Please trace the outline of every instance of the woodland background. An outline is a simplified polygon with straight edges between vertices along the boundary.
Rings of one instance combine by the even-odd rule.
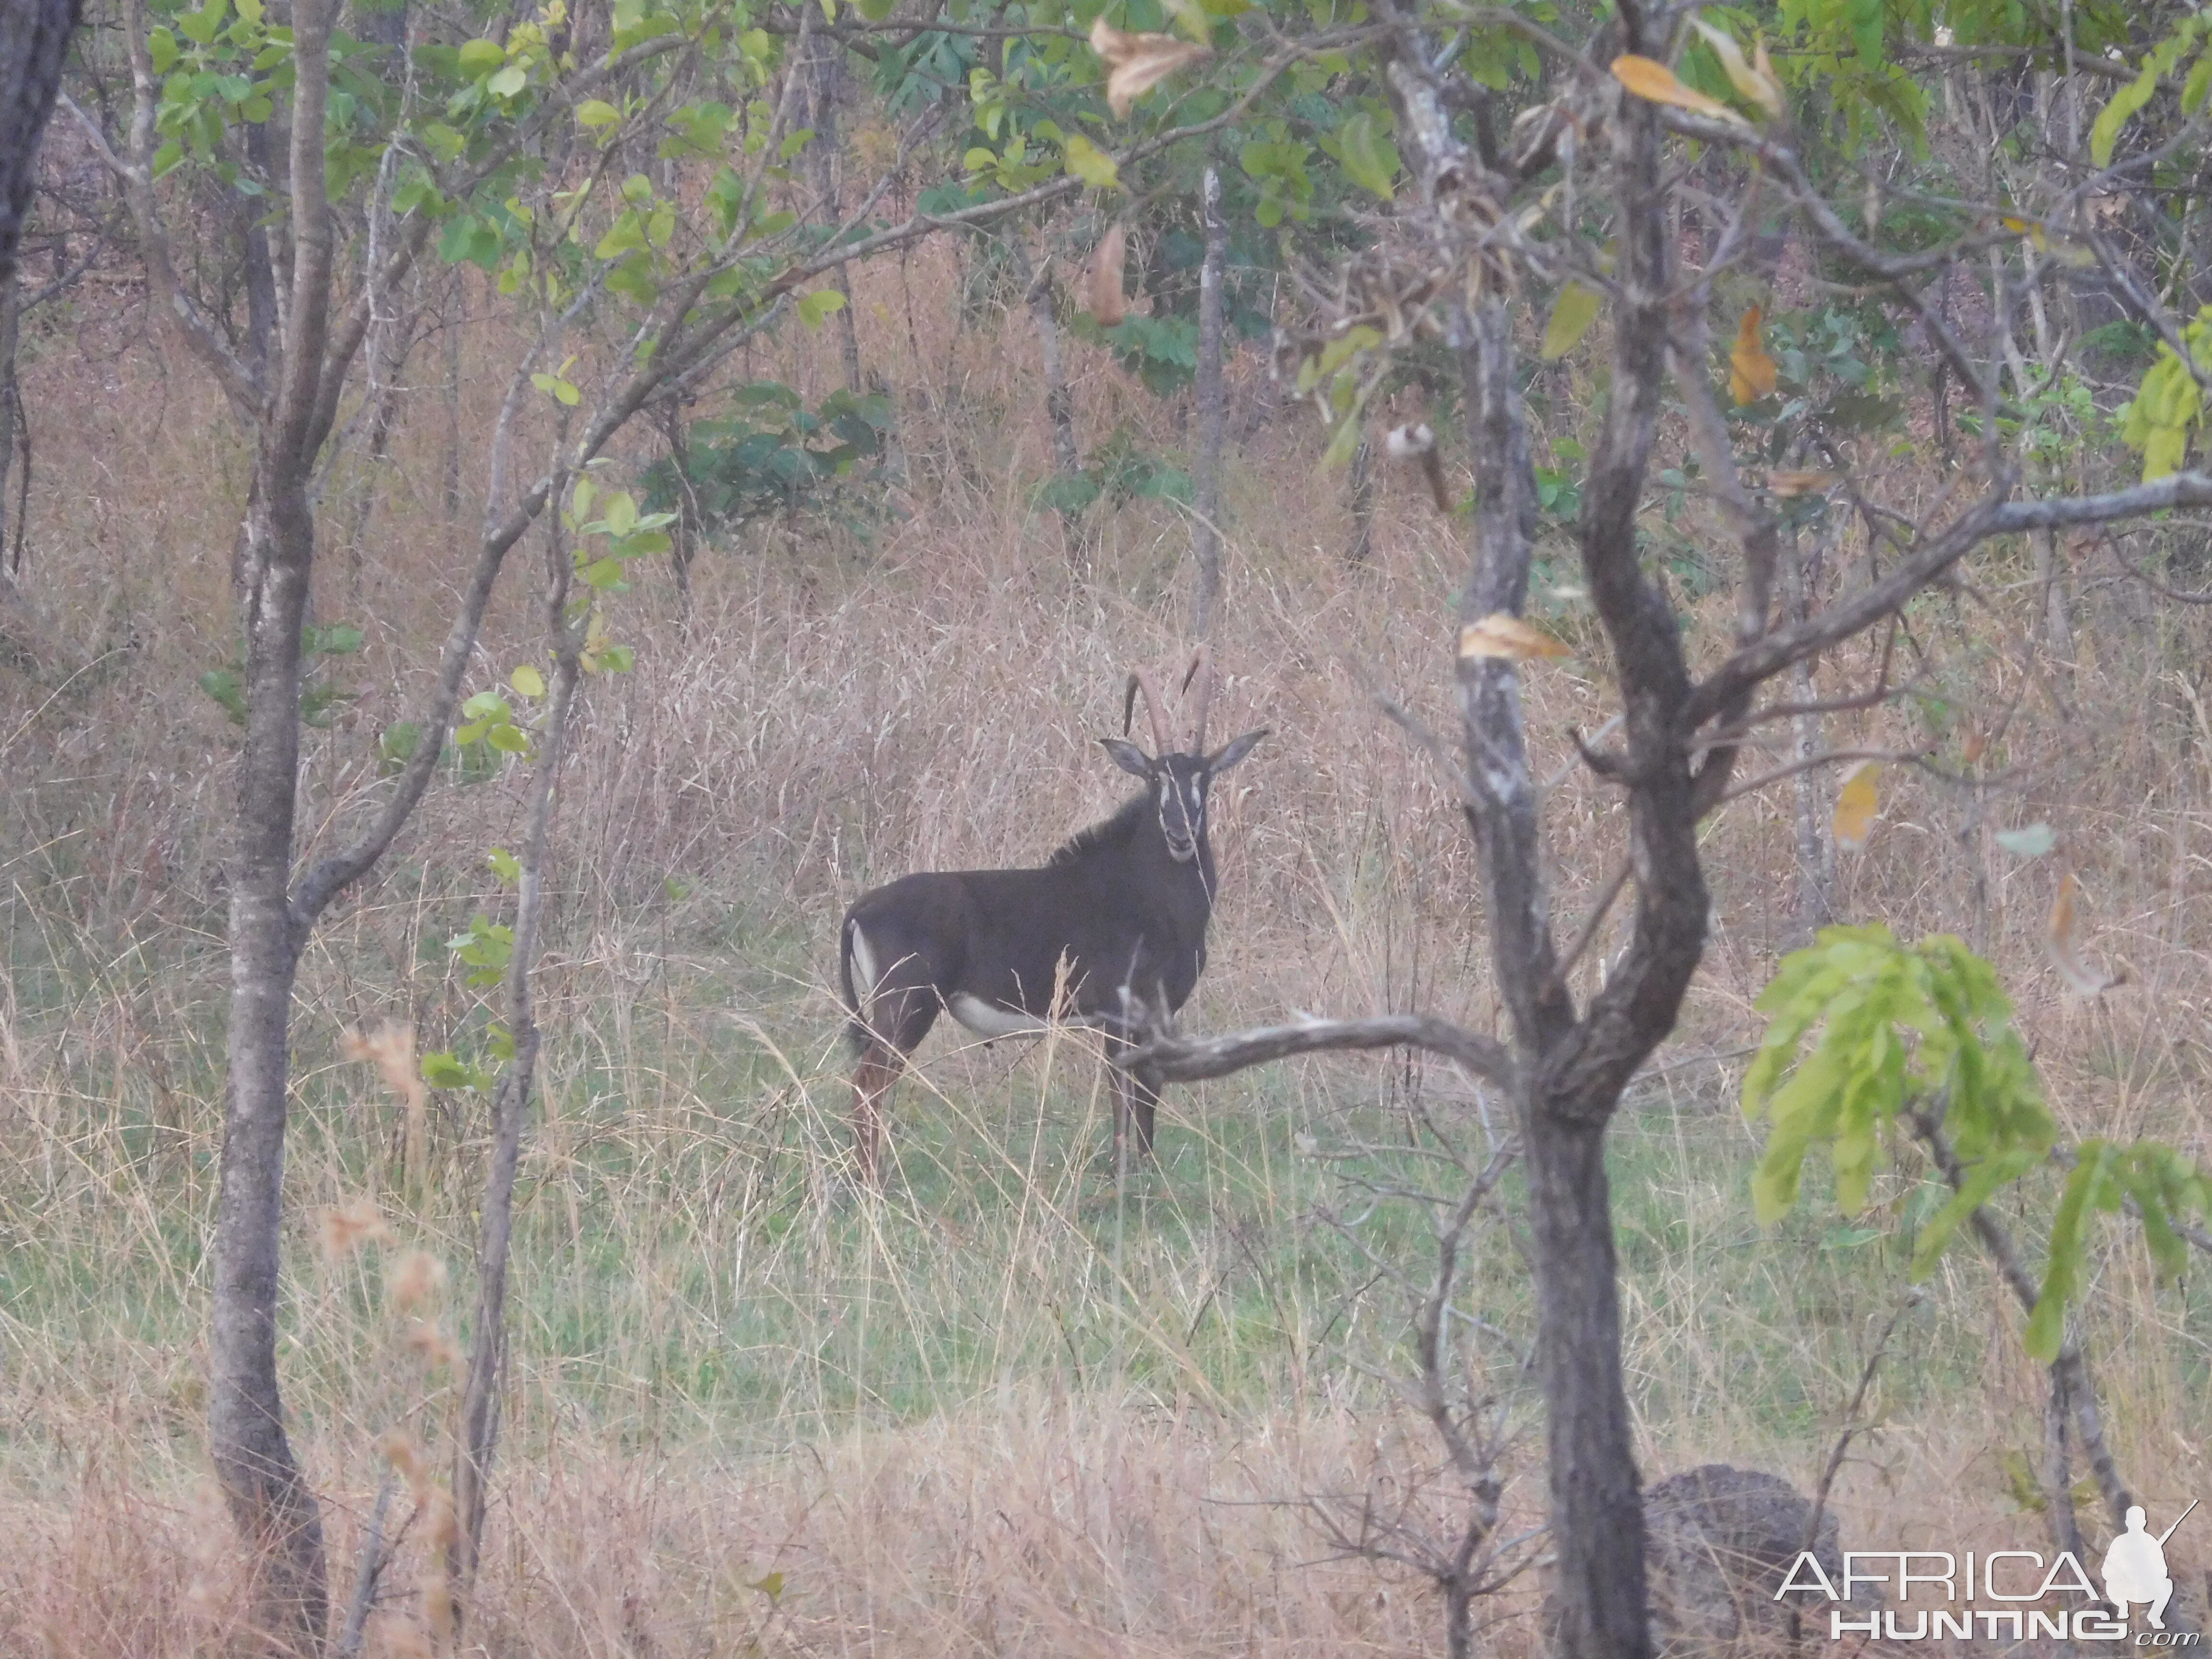
[[[1417,1573],[1346,1555],[1316,1516],[1362,1498],[1449,1509],[1423,1426],[1384,1376],[1401,1363],[1405,1299],[1370,1254],[1418,1256],[1424,1229],[1346,1173],[1379,1180],[1425,1115],[1479,1144],[1482,1091],[1433,1057],[1310,1057],[1177,1090],[1163,1115],[1160,1166],[1117,1187],[1100,1150],[1106,1092],[1086,1040],[987,1045],[940,1033],[898,1093],[882,1200],[856,1200],[847,1169],[846,1082],[833,975],[843,904],[908,869],[1030,863],[1121,798],[1091,738],[1117,729],[1128,667],[1186,647],[1193,605],[1196,274],[1205,231],[1187,195],[1156,198],[1133,222],[1133,317],[1110,335],[1079,312],[1078,275],[1107,222],[1094,206],[948,231],[846,273],[849,302],[808,324],[794,315],[748,343],[690,400],[631,424],[604,476],[684,514],[668,555],[638,560],[618,597],[629,671],[593,676],[562,775],[539,978],[541,1109],[517,1193],[504,1450],[470,1638],[492,1652],[1400,1654],[1435,1647],[1436,1608]],[[205,1249],[222,1120],[226,794],[237,738],[234,562],[252,446],[210,381],[150,317],[127,220],[83,126],[58,117],[26,242],[6,396],[11,441],[0,582],[0,1649],[53,1655],[226,1651],[243,1613],[235,1543],[206,1474]],[[1811,1491],[1877,1334],[1906,1297],[1910,1234],[1942,1195],[1909,1164],[1854,1219],[1809,1203],[1777,1228],[1754,1222],[1737,1081],[1764,1025],[1753,1000],[1816,920],[1959,933],[1996,963],[2070,1137],[2155,1135],[2201,1158],[2212,1096],[2212,522],[1996,542],[1808,682],[1834,698],[1872,681],[1887,649],[1905,689],[1826,720],[1827,747],[1885,756],[1870,824],[1836,812],[1838,771],[1813,769],[1730,803],[1705,826],[1716,924],[1673,1040],[1612,1133],[1627,1366],[1646,1476],[1720,1461],[1767,1468]],[[1209,637],[1224,676],[1215,729],[1273,735],[1216,796],[1212,844],[1224,872],[1192,1030],[1415,1008],[1498,1024],[1472,854],[1449,781],[1377,708],[1378,692],[1449,725],[1465,525],[1389,465],[1380,433],[1431,419],[1455,494],[1466,469],[1437,376],[1383,386],[1347,466],[1322,467],[1331,433],[1271,374],[1266,331],[1300,302],[1258,222],[1256,176],[1232,191],[1221,585]],[[302,966],[295,1028],[285,1317],[279,1353],[341,1592],[400,1430],[434,1447],[453,1410],[458,1337],[488,1133],[477,1087],[489,1016],[468,948],[507,902],[491,850],[519,844],[527,774],[484,744],[458,745],[392,856],[329,915]],[[379,787],[464,576],[465,528],[483,518],[485,457],[521,347],[494,274],[465,257],[425,261],[320,471],[301,856]],[[2026,1544],[2039,1527],[2043,1370],[2022,1349],[2019,1319],[1971,1256],[1949,1256],[1902,1318],[1829,1501],[1856,1547]],[[1911,325],[1838,281],[1786,233],[1740,278],[1779,398],[1829,412],[1826,441],[1856,489],[1915,514],[1957,486],[1973,413]],[[1525,295],[1521,333],[1544,496],[1533,617],[1576,653],[1522,679],[1563,915],[1587,910],[1626,842],[1614,794],[1577,759],[1610,714],[1571,541],[1604,362],[1590,340],[1538,362],[1551,296]],[[1852,211],[1922,212],[1911,181],[2023,199],[2123,80],[1927,46],[1920,137],[1901,138],[1808,109]],[[2155,1517],[2209,1492],[2207,1305],[2116,1226],[2099,1244],[2083,1313],[2114,1449]],[[2032,316],[1997,302],[2014,249],[1960,265],[1946,299],[1992,354],[2047,361],[2044,400],[2021,416],[2046,477],[2107,487],[2140,463],[2119,440],[2154,345],[2094,274],[2045,264]],[[1642,526],[1698,662],[1726,651],[1732,592],[1674,416]],[[855,60],[822,77],[821,161],[858,181],[901,155],[900,93]],[[369,1651],[428,1652],[432,1571],[399,1509]],[[1807,581],[1832,592],[1871,552],[1849,491],[1793,495]],[[2194,309],[2207,216],[2185,178],[2139,212],[2183,314]],[[539,608],[526,580],[495,595],[466,690],[514,686]],[[1524,1345],[1533,1319],[1510,1228],[1470,1267],[1474,1316]],[[1541,1508],[1540,1421],[1531,1385],[1506,1365],[1508,1516]],[[453,1056],[411,1113],[346,1034],[410,1024],[419,1054]],[[883,217],[958,168],[967,112],[955,108],[915,149]],[[222,294],[224,202],[205,185],[172,211],[204,231],[197,280]],[[1484,1641],[1533,1648],[1533,1577],[1486,1607]],[[671,451],[715,449],[719,513],[686,505]],[[1056,447],[1042,351],[1060,358],[1077,465]],[[2170,1548],[2193,1595],[2212,1552],[2185,1528]],[[2160,104],[2145,145],[2188,137],[2197,118]],[[2124,972],[2085,996],[2053,957]],[[72,95],[100,109],[99,53],[75,67]],[[1041,333],[1036,270],[1052,256],[1058,311]],[[818,200],[811,159],[775,188]],[[1334,234],[1356,247],[1364,221],[1339,203]],[[550,433],[557,395],[537,399],[523,429]],[[2048,1193],[2007,1212],[2031,1238]]]

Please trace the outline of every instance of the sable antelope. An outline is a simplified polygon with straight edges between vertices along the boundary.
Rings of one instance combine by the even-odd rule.
[[[1205,823],[1206,792],[1212,778],[1243,759],[1267,731],[1248,732],[1207,756],[1204,732],[1213,683],[1210,653],[1200,646],[1185,673],[1182,690],[1198,684],[1189,746],[1175,746],[1159,689],[1149,672],[1131,673],[1124,692],[1124,738],[1140,691],[1148,710],[1157,756],[1122,738],[1099,738],[1115,763],[1146,786],[1109,817],[1073,836],[1041,868],[915,873],[864,894],[848,909],[842,927],[840,976],[855,1055],[854,1135],[862,1179],[876,1181],[883,1098],[942,1010],[985,1038],[1042,1032],[1059,993],[1064,1012],[1106,1033],[1110,1051],[1134,1044],[1154,1009],[1173,1013],[1187,1000],[1206,962],[1206,933],[1217,880]],[[1152,1151],[1159,1077],[1144,1066],[1112,1068],[1116,1167],[1132,1116],[1139,1157]]]

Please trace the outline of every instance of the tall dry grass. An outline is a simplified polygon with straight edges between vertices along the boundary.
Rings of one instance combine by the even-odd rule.
[[[540,1018],[551,1036],[520,1200],[514,1400],[476,1640],[494,1653],[1328,1653],[1426,1651],[1434,1608],[1404,1576],[1324,1553],[1291,1499],[1412,1475],[1423,1456],[1364,1364],[1389,1364],[1402,1311],[1310,1222],[1334,1189],[1302,1147],[1402,1132],[1415,1097],[1471,1134],[1477,1104],[1442,1068],[1399,1060],[1316,1060],[1177,1093],[1152,1188],[1113,1195],[1092,1158],[1103,1128],[1095,1066],[1079,1042],[1043,1051],[933,1041],[893,1115],[902,1176],[880,1206],[844,1198],[838,1019],[829,992],[834,921],[861,887],[909,868],[1028,861],[1109,808],[1121,793],[1091,739],[1114,727],[1126,668],[1178,655],[1188,528],[1170,507],[1138,502],[1102,519],[1080,574],[1027,492],[1049,464],[1025,325],[962,319],[963,255],[944,247],[860,275],[863,349],[900,392],[897,515],[861,534],[816,522],[761,526],[707,555],[688,611],[649,573],[616,610],[635,673],[592,683],[564,784]],[[222,1651],[238,1615],[228,1534],[205,1491],[197,1342],[220,1126],[222,880],[230,727],[195,683],[229,650],[228,559],[246,460],[219,399],[149,337],[143,313],[90,309],[48,327],[25,371],[40,428],[31,559],[0,625],[0,1647],[9,1653]],[[1863,854],[1845,856],[1843,918],[1964,933],[2003,970],[2071,1132],[2160,1134],[2205,1155],[2212,1053],[2212,731],[2204,620],[2079,569],[2081,649],[2070,665],[2030,644],[2039,597],[2020,554],[1993,549],[1974,570],[1985,605],[1932,594],[1905,647],[1923,695],[1834,723],[1838,743],[1929,746],[1954,768],[1970,732],[2010,708],[2004,783],[1972,792],[1905,768]],[[1378,689],[1448,726],[1445,694],[1462,549],[1415,487],[1385,492],[1374,558],[1356,570],[1335,487],[1312,471],[1319,432],[1239,365],[1216,731],[1274,734],[1224,781],[1212,961],[1187,1021],[1216,1030],[1300,1010],[1497,1017],[1467,838],[1436,770],[1376,713]],[[1631,1364],[1648,1462],[1762,1463],[1811,1484],[1901,1260],[1866,1231],[1810,1214],[1763,1238],[1744,1189],[1755,1140],[1733,1117],[1731,1056],[1795,928],[1788,786],[1718,815],[1712,943],[1675,1039],[1616,1138]],[[443,943],[502,896],[483,862],[518,835],[518,777],[440,788],[382,868],[318,934],[301,975],[288,1396],[343,1577],[379,1480],[379,1438],[396,1425],[435,1452],[452,1384],[391,1304],[401,1249],[426,1249],[462,1275],[483,1123],[466,1096],[439,1097],[424,1182],[410,1184],[396,1113],[340,1033],[380,1018],[467,1048],[483,1016]],[[1847,1535],[1888,1547],[2030,1541],[2017,1460],[2040,1435],[2036,1370],[1980,1264],[1942,1268],[1837,1495]],[[342,840],[378,798],[374,737],[413,712],[476,506],[447,523],[434,353],[373,481],[344,462],[331,476],[326,523],[350,524],[349,491],[373,487],[369,535],[329,548],[318,615],[361,623],[360,696],[309,744],[304,851]],[[2201,1295],[2156,1284],[2116,1228],[2087,1313],[2118,1450],[2154,1505],[2208,1487]],[[1574,764],[1570,732],[1603,721],[1601,646],[1570,596],[1553,620],[1589,654],[1530,674],[1529,728],[1548,777],[1555,902],[1577,920],[1624,845],[1613,799]],[[2010,860],[1994,829],[2046,820],[2085,894],[2084,949],[2130,977],[2102,998],[2071,998],[2045,964],[2056,861]],[[1153,448],[1182,443],[1177,413],[1070,350],[1085,442],[1129,422]],[[463,323],[465,478],[504,381],[491,324]],[[471,690],[537,652],[520,562],[495,605]],[[422,1641],[419,1538],[402,1547],[374,1641],[392,1653]],[[803,335],[762,345],[742,372],[825,392],[836,354]],[[325,1255],[313,1218],[368,1197],[393,1230],[382,1248]],[[1526,1335],[1516,1260],[1498,1241],[1477,1275],[1499,1324]],[[1590,388],[1547,369],[1538,416],[1549,439],[1575,435]],[[1868,456],[1908,500],[1940,483],[1932,460]],[[1687,602],[1693,654],[1724,648],[1718,596]],[[1502,1606],[1502,1651],[1528,1646],[1533,1591]],[[1824,665],[1821,690],[1864,683],[1873,647]],[[1540,1461],[1519,1452],[1511,1502],[1532,1512]]]

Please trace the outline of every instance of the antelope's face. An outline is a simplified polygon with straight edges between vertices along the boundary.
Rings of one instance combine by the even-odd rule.
[[[1122,769],[1145,780],[1151,788],[1163,840],[1170,858],[1180,864],[1195,860],[1205,837],[1206,795],[1212,776],[1239,762],[1266,733],[1265,728],[1242,735],[1212,756],[1175,752],[1153,758],[1125,740],[1101,739]]]

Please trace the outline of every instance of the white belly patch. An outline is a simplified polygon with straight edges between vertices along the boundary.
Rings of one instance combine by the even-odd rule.
[[[949,999],[949,1010],[960,1024],[986,1038],[1042,1034],[1048,1028],[1044,1022],[1028,1013],[1005,1009],[966,993],[957,993]]]

